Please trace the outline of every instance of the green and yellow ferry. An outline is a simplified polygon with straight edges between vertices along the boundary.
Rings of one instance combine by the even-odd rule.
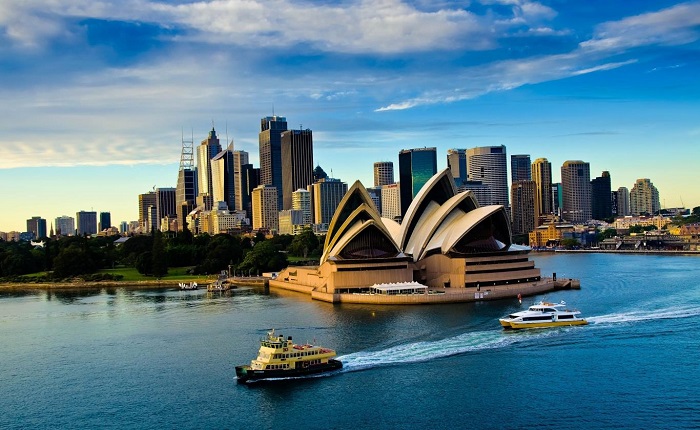
[[[273,328],[260,342],[260,348],[257,357],[251,361],[250,365],[235,366],[237,382],[245,383],[259,380],[296,377],[328,372],[342,368],[342,362],[335,359],[336,355],[335,350],[307,343],[302,345],[294,344],[290,335],[286,340],[283,335],[276,335]]]

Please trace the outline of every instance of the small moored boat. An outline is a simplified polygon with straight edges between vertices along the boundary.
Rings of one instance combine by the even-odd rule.
[[[517,329],[540,328],[581,325],[586,325],[587,321],[581,317],[579,311],[567,309],[565,302],[555,303],[542,301],[529,307],[527,311],[516,312],[498,320],[505,329]]]
[[[196,290],[198,289],[198,285],[196,282],[186,283],[180,282],[179,285],[180,289],[183,290]]]
[[[251,361],[250,365],[235,366],[235,370],[238,382],[248,382],[265,379],[295,377],[327,372],[342,368],[342,363],[334,358],[336,354],[335,350],[315,345],[307,344],[299,345],[293,343],[291,335],[286,339],[281,335],[275,335],[274,330],[267,332],[267,336],[260,341],[260,348],[257,357]]]

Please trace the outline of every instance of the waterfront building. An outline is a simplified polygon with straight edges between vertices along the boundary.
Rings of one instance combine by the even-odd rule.
[[[27,220],[27,232],[31,233],[34,239],[39,239],[47,237],[47,227],[46,220],[39,216],[35,216]]]
[[[405,214],[413,199],[430,178],[437,173],[437,159],[435,147],[425,147],[399,151],[399,181],[402,185],[399,190],[401,194],[400,199],[402,217]]]
[[[470,181],[479,181],[489,186],[491,192],[490,200],[478,201],[482,205],[502,205],[507,208],[509,204],[508,197],[508,186],[507,163],[506,147],[502,146],[478,147],[467,149],[467,162],[469,177]]]
[[[546,215],[556,213],[555,209],[559,205],[554,203],[552,176],[551,163],[545,158],[538,158],[531,164],[531,178],[536,184],[536,202],[537,210],[540,215]],[[539,220],[537,225],[540,225]]]
[[[591,218],[597,220],[604,220],[612,217],[612,202],[611,179],[608,171],[603,171],[601,176],[596,178],[591,181]]]
[[[529,233],[529,247],[536,248],[555,247],[559,245],[561,241],[568,235],[575,233],[575,228],[572,224],[564,222],[552,220],[550,223],[544,224],[538,227]]]
[[[591,218],[591,198],[590,167],[589,163],[578,160],[573,161],[569,160],[564,163],[561,168],[561,174],[563,198],[562,217],[565,220],[574,223],[587,223]]]
[[[157,206],[157,195],[155,191],[147,192],[138,196],[139,219],[140,231],[145,234],[150,232],[157,228],[157,226],[155,213],[151,216],[151,206],[155,212]]]
[[[447,166],[450,170],[457,186],[459,187],[465,184],[469,180],[467,166],[467,162],[466,149],[448,149],[447,154]]]
[[[278,190],[278,207],[283,208],[282,194],[283,186],[282,157],[281,136],[283,131],[287,131],[287,121],[285,117],[276,116],[266,117],[261,119],[261,130],[259,134],[260,185],[266,185],[274,187]]]
[[[213,181],[211,165],[211,159],[221,152],[222,146],[213,126],[206,139],[202,140],[200,144],[197,148],[197,183],[198,193],[196,201],[196,205],[201,207],[205,210],[211,210],[213,206]]]
[[[615,214],[617,216],[626,216],[631,214],[630,209],[630,195],[629,190],[625,187],[619,187],[615,194],[616,202],[617,202]]]
[[[102,231],[108,229],[112,227],[111,218],[111,213],[109,212],[100,212],[99,214],[98,231]]]
[[[282,206],[279,208],[287,210],[292,208],[292,193],[301,188],[305,188],[313,183],[313,139],[312,130],[308,129],[302,130],[287,130],[282,132],[281,137],[282,184]]]
[[[428,287],[444,290],[472,288],[477,292],[486,286],[493,295],[501,289],[507,292],[514,284],[540,282],[540,272],[528,258],[529,248],[512,244],[508,215],[502,205],[479,206],[470,191],[458,193],[450,169],[445,169],[429,179],[412,202],[401,224],[379,216],[362,184],[358,181],[350,188],[340,203],[327,232],[322,255],[318,267],[287,267],[269,286],[311,292],[313,298],[330,301],[345,300],[358,300],[356,293],[369,292],[372,285],[393,283],[416,282]]]
[[[511,209],[512,230],[513,234],[527,234],[536,228],[539,217],[539,212],[536,203],[537,185],[535,181],[527,180],[517,180],[511,186],[511,200],[512,204]]]
[[[247,166],[253,167],[249,163],[249,154],[245,151],[237,150],[232,152],[233,156],[233,161],[234,177],[233,181],[234,185],[234,209],[239,212],[244,211],[248,211],[247,205],[249,201],[250,190],[247,189]]]
[[[375,162],[373,170],[374,174],[374,187],[380,187],[394,183],[394,167],[393,162],[387,161],[381,161],[379,162]]]
[[[88,235],[92,235],[97,233],[97,213],[94,211],[80,211],[76,213],[77,234],[81,236]]]
[[[388,218],[394,220],[401,220],[400,187],[400,183],[395,183],[393,184],[388,184],[381,187],[381,206],[380,212],[382,217]]]
[[[657,214],[660,209],[660,202],[658,190],[648,178],[644,178],[638,179],[630,192],[630,213],[633,215],[640,215],[645,214],[650,215]]]
[[[71,236],[75,234],[75,221],[73,217],[63,215],[59,217],[55,218],[54,224],[56,229],[56,236]]]
[[[253,231],[266,230],[272,233],[278,231],[278,209],[277,205],[278,199],[278,193],[275,187],[268,185],[260,185],[252,191],[252,207],[253,211],[252,221]]]
[[[234,157],[232,149],[232,144],[228,147],[217,154],[211,159],[212,185],[212,196],[215,207],[219,207],[219,202],[223,202],[226,206],[226,210],[235,211],[235,185],[234,162]]]
[[[313,217],[313,223],[320,226],[319,231],[325,230],[330,222],[340,202],[347,191],[347,184],[338,179],[332,178],[326,178],[318,181],[307,188],[311,194]]]
[[[513,183],[517,181],[528,181],[532,180],[530,157],[530,155],[524,154],[519,154],[515,155],[511,155],[511,180]]]

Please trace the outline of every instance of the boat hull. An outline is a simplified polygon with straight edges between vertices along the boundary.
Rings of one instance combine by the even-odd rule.
[[[300,377],[304,376],[330,372],[342,368],[342,361],[331,359],[326,363],[309,367],[304,369],[268,370],[252,370],[249,365],[235,366],[237,381],[240,383],[245,383],[263,380],[282,378]]]
[[[577,319],[579,320],[565,321],[539,322],[519,322],[503,320],[500,320],[502,326],[507,329],[526,329],[545,328],[567,326],[572,326],[585,325],[589,323],[584,319]]]

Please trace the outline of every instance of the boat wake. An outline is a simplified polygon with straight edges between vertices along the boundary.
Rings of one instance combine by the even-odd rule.
[[[604,315],[589,317],[587,319],[589,323],[598,324],[602,324],[623,323],[645,321],[649,320],[676,319],[695,317],[700,315],[700,307],[676,307],[649,311],[642,311],[622,313]]]
[[[433,359],[447,357],[470,352],[507,347],[514,344],[543,338],[553,335],[557,331],[544,331],[536,333],[530,333],[526,336],[510,335],[504,335],[502,330],[482,331],[465,333],[453,337],[434,341],[424,341],[395,346],[387,349],[375,351],[364,351],[348,354],[337,358],[344,363],[342,371],[355,371],[382,366],[429,361]]]

